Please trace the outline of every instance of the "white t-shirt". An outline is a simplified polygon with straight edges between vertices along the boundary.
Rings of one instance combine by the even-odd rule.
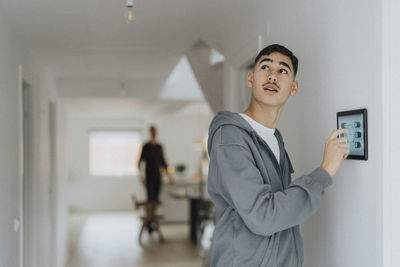
[[[239,113],[250,125],[257,133],[266,142],[274,154],[276,158],[278,163],[280,164],[280,151],[278,141],[275,135],[274,136],[275,130],[275,129],[268,128],[254,120],[245,114],[243,113]]]

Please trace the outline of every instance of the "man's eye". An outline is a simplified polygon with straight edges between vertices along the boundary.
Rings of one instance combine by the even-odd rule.
[[[270,68],[266,65],[264,65],[260,67],[262,68],[260,69],[268,69]]]
[[[285,69],[281,69],[280,72],[282,74],[286,74],[289,72]]]

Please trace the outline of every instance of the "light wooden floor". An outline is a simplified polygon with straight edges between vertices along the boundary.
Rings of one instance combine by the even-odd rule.
[[[143,236],[143,247],[138,244],[138,238],[141,222],[137,215],[133,213],[109,213],[105,214],[73,214],[70,216],[69,253],[68,267],[201,267],[201,256],[197,248],[188,241],[188,225],[184,224],[172,224],[162,225],[162,229],[166,242],[160,244],[156,235],[150,238],[146,232]]]

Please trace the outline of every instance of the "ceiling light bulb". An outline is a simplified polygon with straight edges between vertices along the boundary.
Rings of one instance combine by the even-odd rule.
[[[132,10],[128,10],[127,19],[129,23],[133,21],[133,11]]]
[[[126,14],[125,16],[128,24],[132,22],[134,18],[134,1],[132,0],[127,0],[126,3]]]

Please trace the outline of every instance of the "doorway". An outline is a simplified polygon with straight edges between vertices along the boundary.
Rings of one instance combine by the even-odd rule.
[[[33,130],[32,86],[26,81],[22,79],[22,212],[23,216],[22,225],[22,242],[23,244],[21,250],[22,257],[20,266],[28,266],[27,263],[35,263],[35,254],[33,250],[35,246],[34,242],[35,238],[34,219],[34,196],[33,167],[32,158],[33,160],[33,146],[32,142]]]

